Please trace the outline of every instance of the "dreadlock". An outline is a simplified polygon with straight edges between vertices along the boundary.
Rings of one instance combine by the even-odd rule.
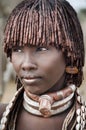
[[[83,73],[82,68],[84,65],[84,51],[83,36],[81,27],[76,13],[69,3],[65,0],[24,0],[13,10],[8,20],[5,30],[4,46],[4,50],[7,54],[7,57],[11,57],[12,50],[13,46],[28,46],[29,44],[33,45],[37,45],[41,46],[45,44],[46,46],[51,44],[55,46],[56,48],[60,48],[62,51],[64,55],[66,63],[66,66],[76,66],[78,69],[79,70],[77,74],[73,75],[69,74],[66,74],[66,78],[65,80],[66,84],[70,82],[74,83],[75,85],[79,87],[81,85],[83,77]],[[19,80],[18,81],[18,87],[21,87],[21,84]],[[71,82],[70,80],[71,78]]]

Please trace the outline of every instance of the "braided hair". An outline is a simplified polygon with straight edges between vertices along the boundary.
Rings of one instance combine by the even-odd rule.
[[[66,73],[66,75],[65,80],[66,84],[71,82],[72,83],[79,87],[81,85],[83,78],[83,71],[82,69],[84,65],[84,47],[82,30],[76,13],[74,9],[71,6],[66,0],[24,0],[18,5],[16,7],[12,12],[9,17],[5,28],[4,47],[4,50],[6,54],[7,52],[7,57],[11,57],[12,51],[13,46],[23,46],[31,44],[32,45],[40,45],[38,46],[47,45],[53,45],[57,48],[61,49],[64,55],[66,63],[66,66],[75,66],[79,69],[78,73],[73,75],[69,74]],[[19,80],[17,80],[18,86],[19,87],[21,87],[21,84]]]

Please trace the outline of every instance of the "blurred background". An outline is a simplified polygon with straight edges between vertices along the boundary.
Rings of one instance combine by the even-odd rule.
[[[7,60],[4,53],[3,52],[3,48],[2,48],[4,33],[3,33],[6,22],[8,17],[10,13],[17,4],[23,0],[0,0],[0,101],[4,103],[5,103],[9,102],[16,90],[15,79],[15,73],[13,69],[12,65],[9,61],[9,59]],[[69,1],[72,6],[73,6],[77,13],[83,30],[84,38],[84,43],[86,44],[86,0],[66,0]],[[86,65],[85,63],[84,72],[84,80],[81,87],[80,88],[80,92],[84,99],[86,100]],[[85,46],[86,49],[86,45]]]

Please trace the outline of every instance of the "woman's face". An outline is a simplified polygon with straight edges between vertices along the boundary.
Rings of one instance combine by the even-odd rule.
[[[64,81],[62,79],[64,78],[62,78],[64,74],[65,68],[65,61],[63,55],[61,51],[56,49],[55,47],[51,46],[46,47],[32,46],[26,47],[28,46],[23,46],[25,47],[14,47],[12,51],[12,58],[11,60],[14,68],[19,78],[24,86],[24,89],[30,91],[31,93],[38,94],[42,94],[46,92],[51,91],[52,91],[54,87],[54,89],[59,90],[62,85]]]

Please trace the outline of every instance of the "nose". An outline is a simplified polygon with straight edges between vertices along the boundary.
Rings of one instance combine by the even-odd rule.
[[[22,63],[22,70],[26,71],[29,70],[27,71],[32,70],[38,69],[37,68],[37,64],[35,62],[34,58],[31,57],[33,56],[31,56],[27,54],[27,56],[26,54]]]

